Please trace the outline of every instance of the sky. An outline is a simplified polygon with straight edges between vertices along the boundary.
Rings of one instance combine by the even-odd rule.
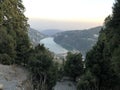
[[[23,0],[23,3],[26,9],[25,14],[29,19],[29,21],[28,21],[31,27],[36,29],[39,30],[52,29],[69,30],[77,30],[89,28],[101,25],[103,24],[105,17],[112,13],[112,8],[114,1],[115,0]]]

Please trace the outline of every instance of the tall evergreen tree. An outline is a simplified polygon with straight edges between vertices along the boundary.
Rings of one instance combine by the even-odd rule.
[[[8,34],[12,36],[16,43],[15,47],[16,53],[15,63],[21,63],[21,62],[25,63],[27,55],[28,50],[29,52],[30,45],[27,31],[28,29],[27,19],[24,15],[25,8],[24,7],[22,4],[22,0],[0,0],[0,25],[1,29],[3,27],[5,27]]]
[[[99,38],[97,43],[93,48],[92,50],[87,53],[86,60],[86,69],[90,71],[96,78],[98,86],[98,90],[120,90],[119,83],[120,85],[120,78],[119,69],[120,61],[119,57],[120,55],[118,54],[120,50],[120,18],[120,0],[116,0],[113,9],[113,14],[105,19],[105,28],[101,30]],[[94,90],[96,90],[95,87]]]

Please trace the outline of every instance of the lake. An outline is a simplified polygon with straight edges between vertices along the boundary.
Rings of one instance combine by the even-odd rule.
[[[54,38],[52,37],[47,37],[49,38],[45,38],[41,40],[40,39],[40,44],[44,44],[45,47],[49,49],[49,51],[50,51],[56,54],[63,54],[68,52],[68,50],[67,50],[55,42],[54,43]]]

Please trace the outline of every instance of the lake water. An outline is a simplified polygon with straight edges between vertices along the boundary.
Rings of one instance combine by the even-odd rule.
[[[66,49],[54,42],[54,38],[52,37],[47,37],[49,38],[45,38],[41,40],[40,41],[41,44],[45,44],[43,45],[50,50],[50,51],[55,53],[56,54],[61,54],[69,52],[66,50]]]

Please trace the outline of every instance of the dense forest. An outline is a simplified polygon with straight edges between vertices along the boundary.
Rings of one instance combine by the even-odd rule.
[[[105,19],[103,28],[101,29],[99,37],[97,42],[95,46],[88,52],[87,52],[85,61],[82,61],[82,55],[79,53],[71,53],[69,52],[66,58],[66,61],[63,60],[63,65],[59,65],[58,63],[54,61],[54,56],[49,50],[44,47],[44,45],[38,44],[37,46],[33,47],[33,46],[29,39],[28,34],[29,26],[27,22],[27,18],[24,15],[25,8],[24,7],[21,0],[0,0],[0,64],[11,65],[15,64],[18,65],[26,67],[30,72],[30,76],[33,87],[33,90],[53,90],[53,88],[56,83],[56,81],[60,80],[63,76],[67,76],[73,79],[77,84],[77,89],[80,90],[120,90],[120,0],[115,0],[115,3],[114,3],[112,15],[110,15]]]

